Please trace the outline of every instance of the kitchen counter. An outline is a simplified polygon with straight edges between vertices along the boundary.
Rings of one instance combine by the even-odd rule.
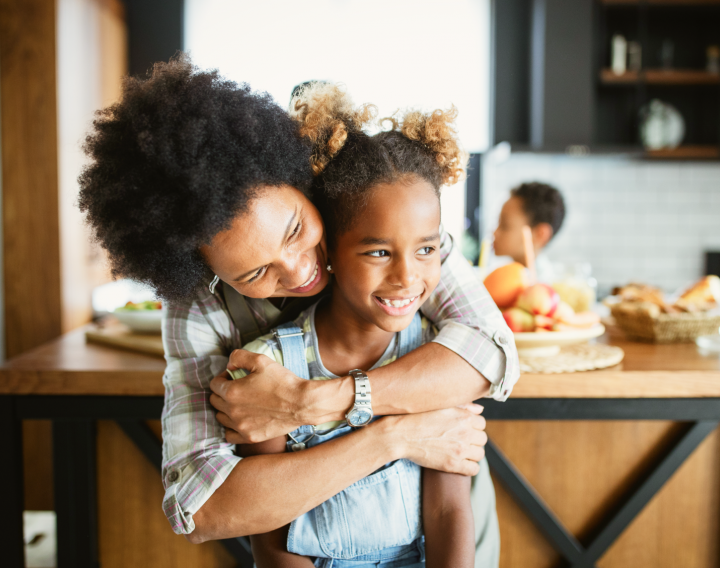
[[[565,374],[524,374],[513,391],[512,398],[673,398],[720,397],[720,357],[717,353],[704,355],[692,344],[655,345],[627,341],[612,328],[599,341],[620,347],[626,352],[622,364],[605,370]],[[164,394],[162,380],[165,364],[163,358],[86,343],[84,335],[86,326],[10,360],[0,368],[0,394],[52,395],[159,396]],[[678,380],[678,373],[682,373],[682,380]]]
[[[713,535],[720,529],[720,448],[715,430],[720,418],[720,355],[701,354],[694,344],[656,345],[628,342],[612,329],[600,340],[623,348],[626,355],[622,364],[605,370],[568,374],[524,374],[507,403],[483,400],[490,439],[486,452],[496,483],[503,549],[501,567],[546,568],[554,565],[632,567],[643,565],[697,567],[714,566],[720,558],[720,549]],[[59,567],[86,565],[100,557],[104,566],[126,565],[130,557],[122,557],[148,529],[134,517],[124,541],[114,528],[102,524],[117,523],[118,509],[131,491],[124,485],[130,458],[101,453],[108,443],[94,445],[96,424],[118,424],[117,437],[127,436],[142,453],[132,459],[148,459],[157,467],[161,448],[144,421],[158,418],[162,407],[164,359],[84,342],[84,327],[10,360],[0,370],[0,441],[22,465],[21,418],[49,418],[54,420],[55,485],[69,490],[55,492],[59,531]],[[119,478],[109,496],[113,506],[100,504],[100,526],[83,524],[83,509],[91,518],[98,505],[88,490],[96,483],[87,466],[98,462],[98,485],[103,481],[102,471]],[[0,530],[0,547],[21,559],[21,497],[10,504],[5,530]],[[162,490],[153,500],[142,499],[144,523],[154,522],[159,530],[173,538],[159,509]],[[22,468],[0,468],[0,485],[13,487],[22,482]],[[87,532],[100,533],[100,550],[87,545]],[[234,548],[234,558],[247,561],[247,552]],[[157,484],[158,473],[149,474],[147,484]],[[670,552],[656,546],[656,540],[670,547]],[[667,513],[648,515],[658,507]],[[77,491],[84,495],[78,506]]]

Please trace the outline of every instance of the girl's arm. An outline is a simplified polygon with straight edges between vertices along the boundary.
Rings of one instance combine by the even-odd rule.
[[[308,558],[294,554],[287,551],[287,539],[289,524],[264,534],[251,535],[250,539],[254,561],[257,568],[313,568],[315,564]],[[239,454],[243,457],[284,453],[286,449],[286,437],[278,437],[258,444],[244,445],[239,446]]]
[[[505,400],[519,376],[519,364],[512,334],[486,290],[471,267],[445,234],[440,248],[444,258],[440,284],[421,308],[425,316],[434,322],[441,331],[435,339],[394,362],[368,373],[372,389],[373,410],[379,415],[415,413],[453,406],[486,396]],[[354,381],[349,377],[326,381],[302,381],[280,365],[270,365],[261,356],[237,349],[231,354],[228,368],[242,368],[252,371],[243,381],[228,382],[224,374],[212,380],[209,387],[214,391],[209,401],[219,411],[218,420],[228,429],[227,439],[235,443],[263,440],[287,433],[303,424],[315,424],[342,419],[354,402]]]
[[[423,469],[423,497],[422,510],[425,539],[426,563],[427,568],[473,568],[475,559],[474,523],[470,500],[471,478],[427,469]]]

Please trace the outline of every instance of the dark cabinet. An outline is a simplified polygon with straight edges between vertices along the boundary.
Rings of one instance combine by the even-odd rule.
[[[577,145],[603,149],[640,149],[639,130],[639,110],[652,99],[657,98],[674,105],[684,117],[686,130],[683,146],[675,150],[646,154],[652,157],[720,158],[720,75],[706,71],[706,52],[709,45],[720,45],[720,0],[495,0],[493,4],[492,60],[493,64],[493,142],[510,141],[513,145],[544,151],[561,151]],[[617,33],[641,46],[642,68],[617,75],[610,68],[612,36]],[[670,49],[670,60],[663,61]]]

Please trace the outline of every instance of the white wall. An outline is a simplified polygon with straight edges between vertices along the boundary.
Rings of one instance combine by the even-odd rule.
[[[470,152],[482,152],[488,147],[489,135],[490,0],[314,0],[303,2],[292,0],[266,0],[259,2],[228,0],[185,0],[185,48],[199,67],[218,68],[222,75],[238,82],[248,82],[254,89],[269,92],[281,106],[287,106],[293,86],[308,80],[326,80],[344,83],[356,103],[370,102],[378,106],[382,117],[390,115],[399,108],[415,107],[430,110],[454,105],[459,109],[458,130],[464,147]],[[464,185],[447,189],[443,195],[443,225],[458,240],[464,231]]]
[[[576,157],[529,154],[515,154],[502,164],[485,163],[483,191],[485,227],[490,231],[495,229],[499,211],[511,188],[525,181],[541,181],[554,185],[563,193],[567,208],[566,223],[546,251],[551,261],[586,260],[591,262],[601,291],[632,280],[654,284],[671,291],[701,276],[704,268],[704,250],[720,250],[720,163],[683,163],[642,161],[619,157]]]

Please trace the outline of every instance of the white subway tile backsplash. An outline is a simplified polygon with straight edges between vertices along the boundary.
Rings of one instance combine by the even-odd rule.
[[[483,173],[483,198],[486,233],[496,226],[500,208],[506,199],[508,190],[522,182],[541,181],[554,185],[564,193],[568,213],[564,227],[546,251],[551,260],[586,260],[591,263],[601,290],[632,280],[654,283],[670,291],[700,276],[703,269],[703,250],[720,250],[720,165],[700,163],[639,162],[621,157],[597,157],[571,158],[564,156],[517,154],[501,165],[486,164]]]

